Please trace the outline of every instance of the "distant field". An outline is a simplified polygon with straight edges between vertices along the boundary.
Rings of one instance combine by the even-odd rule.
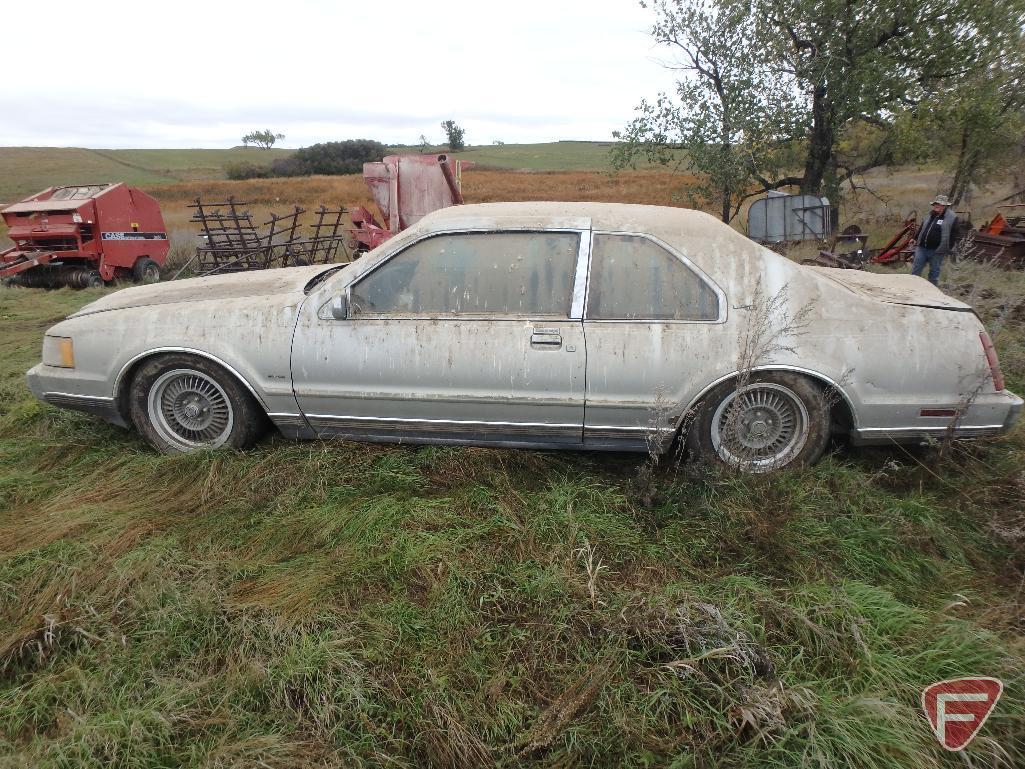
[[[264,150],[252,148],[220,149],[199,149],[103,150],[79,148],[15,147],[0,147],[0,203],[10,203],[53,185],[92,182],[120,181],[144,187],[197,179],[224,179],[224,166],[236,162],[269,163],[273,158],[290,154],[290,150]]]
[[[549,143],[488,145],[473,146],[454,154],[461,160],[471,161],[487,168],[552,171],[557,170],[568,171],[607,170],[610,166],[609,154],[615,143],[610,142],[561,141]],[[418,147],[394,147],[395,152],[419,152]],[[431,152],[448,152],[444,146],[430,147]],[[649,167],[647,163],[640,167]]]
[[[0,147],[0,203],[12,202],[52,185],[102,181],[120,181],[145,187],[191,181],[225,179],[225,168],[228,164],[243,162],[268,165],[274,158],[288,156],[293,150],[246,148],[216,149],[143,149],[121,150],[31,147]],[[498,145],[471,148],[459,153],[458,157],[490,168],[556,171],[603,170],[609,167],[608,155],[612,142],[554,142],[545,144]],[[393,147],[394,152],[418,152],[416,147]],[[433,147],[431,151],[444,153],[445,147]]]

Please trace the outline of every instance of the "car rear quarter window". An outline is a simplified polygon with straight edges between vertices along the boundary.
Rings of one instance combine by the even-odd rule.
[[[571,307],[574,273],[579,246],[579,234],[570,232],[494,232],[439,235],[417,242],[395,256],[353,286],[351,297],[354,315],[502,316],[568,317]]]
[[[654,241],[638,235],[600,234],[594,236],[587,302],[587,318],[595,320],[648,320],[715,321],[719,316],[719,297],[710,286],[681,260]]]

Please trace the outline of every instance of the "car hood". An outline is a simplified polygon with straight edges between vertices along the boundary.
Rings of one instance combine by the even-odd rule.
[[[83,307],[69,317],[74,317],[106,311],[177,303],[235,299],[249,297],[296,294],[301,297],[306,284],[317,275],[339,265],[314,265],[316,266],[272,269],[220,275],[126,288],[104,297]]]
[[[884,303],[927,307],[960,311],[972,311],[970,306],[943,293],[939,288],[922,278],[908,274],[887,275],[862,271],[819,267],[809,267],[827,279],[861,295]]]

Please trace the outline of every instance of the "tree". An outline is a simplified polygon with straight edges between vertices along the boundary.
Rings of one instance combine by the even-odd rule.
[[[441,123],[441,127],[445,133],[448,146],[451,151],[459,151],[465,147],[464,138],[465,131],[452,120],[447,120]]]
[[[1025,134],[1025,48],[1022,30],[1015,30],[998,60],[943,94],[925,113],[925,119],[936,144],[935,154],[944,159],[944,166],[950,173],[949,196],[955,205],[964,199],[972,187],[996,171],[1005,169],[1008,161],[1020,156],[1022,139]]]
[[[382,143],[372,140],[359,139],[314,144],[298,150],[289,157],[276,159],[272,165],[275,175],[286,176],[293,176],[317,174],[334,175],[357,173],[361,172],[365,162],[380,160],[386,153],[386,148]]]
[[[613,149],[613,164],[620,169],[642,154],[651,162],[686,167],[699,173],[699,181],[688,190],[694,204],[716,204],[725,223],[735,217],[744,199],[774,187],[785,186],[789,180],[770,180],[788,159],[790,144],[800,133],[798,100],[792,80],[775,78],[757,41],[755,22],[747,4],[740,2],[677,2],[658,0],[652,4],[658,18],[651,31],[657,42],[671,49],[675,58],[666,66],[685,74],[678,82],[674,98],[662,93],[652,104],[644,100],[638,108],[640,115],[615,137],[626,141]]]
[[[243,144],[248,147],[250,143],[265,149],[270,149],[277,141],[284,140],[285,135],[281,133],[275,133],[268,129],[261,131],[254,131],[242,137]]]
[[[836,194],[841,181],[890,160],[895,138],[890,130],[884,130],[873,151],[862,157],[842,157],[837,151],[849,132],[862,122],[883,129],[893,129],[898,113],[929,98],[931,92],[946,83],[957,82],[992,56],[995,30],[1002,25],[1013,25],[1014,18],[1002,18],[1005,11],[1021,20],[1020,0],[1000,0],[996,3],[979,3],[974,0],[910,0],[884,5],[872,0],[754,0],[754,9],[760,21],[760,38],[767,47],[781,75],[793,77],[805,96],[809,129],[800,185],[802,192]]]
[[[431,146],[427,136],[425,134],[421,134],[419,138],[417,146],[420,153],[422,154],[428,151]]]
[[[763,189],[792,185],[807,193],[838,197],[840,184],[871,168],[896,161],[908,146],[900,131],[913,122],[907,115],[944,87],[959,81],[992,61],[1000,30],[1021,28],[1023,0],[999,0],[995,3],[980,3],[975,0],[902,0],[888,5],[869,0],[657,0],[653,5],[658,20],[652,31],[656,41],[673,46],[676,40],[691,42],[706,63],[710,51],[728,54],[715,37],[731,31],[717,22],[723,18],[736,18],[739,28],[731,43],[751,61],[745,74],[745,61],[728,56],[724,94],[748,103],[742,110],[723,109],[717,123],[730,129],[754,155],[753,165],[777,166],[770,177],[751,171]],[[750,140],[750,127],[737,131],[731,116],[744,115],[745,108],[767,119],[787,118]],[[668,110],[645,110],[642,104],[639,120],[648,122],[647,139],[658,143],[661,135],[657,117]],[[789,140],[795,174],[784,173],[775,152],[786,139],[791,126],[796,128]],[[716,80],[690,63],[677,95],[694,96],[693,78]],[[755,150],[773,148],[773,162],[763,163]],[[662,95],[664,103],[687,112],[692,108]],[[781,113],[779,99],[788,92],[795,97]],[[726,170],[739,152],[722,152]],[[693,27],[683,26],[704,15],[713,21]],[[698,147],[715,148],[710,130]],[[711,103],[728,104],[717,92]]]

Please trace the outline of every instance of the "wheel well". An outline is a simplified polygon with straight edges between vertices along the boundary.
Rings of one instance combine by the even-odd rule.
[[[187,349],[179,350],[156,350],[145,354],[131,361],[121,372],[116,381],[114,398],[118,411],[127,424],[131,424],[128,398],[132,383],[142,365],[155,359],[172,355],[184,355],[203,360],[216,366],[228,376],[238,382],[242,387],[252,398],[257,407],[266,415],[267,409],[250,384],[235,370],[215,357],[210,355]]]
[[[813,382],[823,390],[830,408],[832,432],[837,433],[848,434],[855,425],[853,410],[847,397],[836,383],[823,376],[811,371],[782,368],[758,368],[753,371],[754,374],[774,372],[796,374]],[[719,385],[736,380],[740,376],[740,372],[735,372],[708,386],[694,399],[681,416],[678,431],[682,431],[689,424],[688,413],[692,413],[705,398]]]

